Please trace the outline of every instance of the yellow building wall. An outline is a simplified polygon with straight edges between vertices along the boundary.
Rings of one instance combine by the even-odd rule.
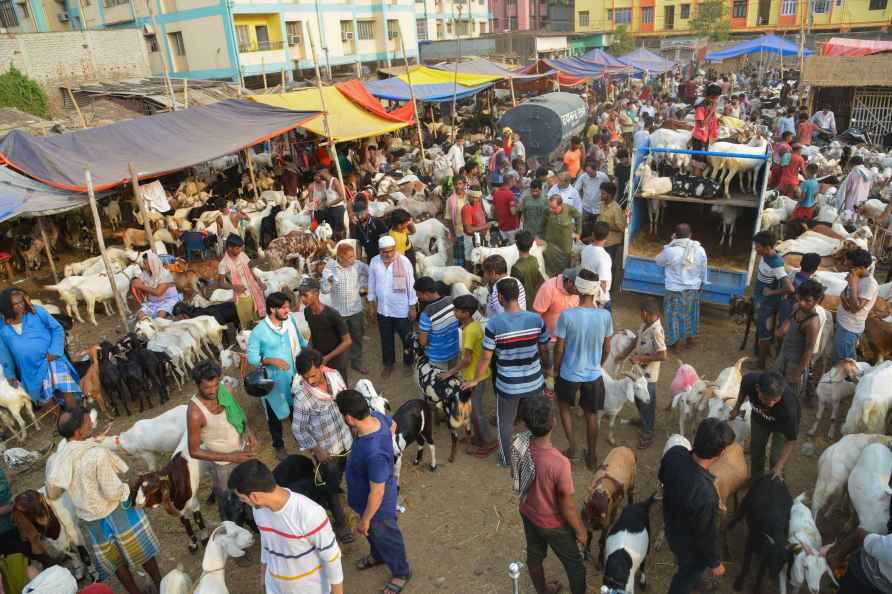
[[[237,14],[233,16],[235,26],[248,26],[250,39],[255,46],[257,44],[256,31],[255,26],[266,26],[268,32],[269,42],[274,43],[283,41],[281,23],[277,12],[272,14]]]

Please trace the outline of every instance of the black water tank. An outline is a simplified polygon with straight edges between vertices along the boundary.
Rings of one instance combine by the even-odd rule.
[[[509,127],[520,135],[528,156],[535,156],[548,160],[559,157],[557,153],[566,147],[571,137],[582,133],[587,117],[587,107],[583,99],[575,94],[563,92],[553,92],[532,98],[506,112],[500,121],[500,128]]]

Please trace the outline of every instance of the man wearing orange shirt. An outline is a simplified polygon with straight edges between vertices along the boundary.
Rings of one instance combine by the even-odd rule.
[[[579,137],[574,136],[571,140],[571,147],[563,154],[563,163],[566,170],[574,180],[580,171],[583,153]]]

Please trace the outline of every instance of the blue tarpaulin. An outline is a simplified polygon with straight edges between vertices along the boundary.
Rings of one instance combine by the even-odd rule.
[[[413,84],[415,96],[418,101],[435,102],[451,101],[456,90],[455,96],[459,100],[472,96],[490,87],[491,83],[471,87],[449,83],[443,84]],[[409,101],[411,97],[409,85],[397,77],[393,77],[382,80],[362,81],[368,92],[379,99],[397,101]]]
[[[651,51],[644,48],[637,48],[617,59],[622,63],[631,66],[652,75],[661,74],[670,70],[675,66],[674,62],[667,59]]]
[[[0,167],[0,222],[20,216],[40,216],[57,214],[84,206],[89,201],[86,194],[70,192],[53,188],[24,176],[4,167]]]
[[[580,59],[594,64],[603,67],[626,70],[627,66],[617,58],[604,51],[603,49],[595,48],[579,57]]]
[[[707,53],[704,58],[708,61],[719,61],[744,55],[764,52],[776,54],[784,57],[799,56],[799,45],[788,41],[776,35],[769,34],[758,38],[745,41],[727,48],[713,52]],[[807,49],[807,47],[804,51],[805,57],[814,53]]]

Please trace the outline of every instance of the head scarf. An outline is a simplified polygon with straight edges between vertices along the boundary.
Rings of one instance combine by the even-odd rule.
[[[143,278],[147,285],[154,288],[163,283],[168,275],[165,275],[166,270],[157,254],[151,251],[143,252],[143,258],[148,264],[148,272],[144,271]],[[170,283],[170,280],[165,281]]]

